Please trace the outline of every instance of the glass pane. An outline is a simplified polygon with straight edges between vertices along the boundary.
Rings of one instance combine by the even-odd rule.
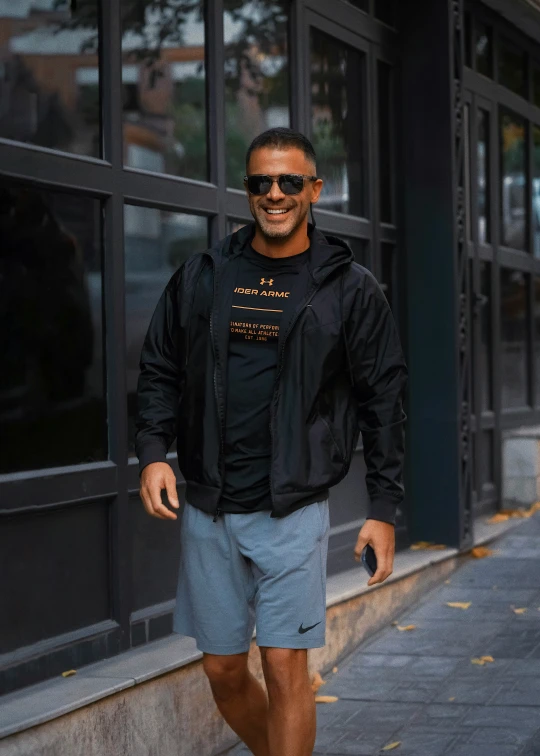
[[[288,127],[290,123],[289,101],[288,30],[289,0],[249,0],[243,3],[236,0],[224,0],[225,84],[225,101],[226,113],[225,132],[227,185],[234,188],[243,189],[243,177],[245,173],[245,155],[248,147],[254,137],[269,128],[283,126]]]
[[[341,239],[348,244],[352,251],[356,262],[365,267],[369,268],[369,244],[368,240],[351,237],[347,237],[340,235]]]
[[[478,239],[480,243],[486,243],[490,241],[489,223],[490,217],[490,185],[489,168],[490,164],[489,147],[489,128],[490,118],[489,113],[479,108],[478,115],[477,160],[477,184],[478,218]]]
[[[2,357],[0,376],[0,437],[10,441],[0,445],[0,474],[104,460],[107,456],[107,429],[105,400],[102,313],[101,207],[98,200],[73,194],[39,190],[2,180],[0,184],[0,351]]]
[[[501,116],[501,209],[501,239],[503,245],[522,250],[526,249],[526,172],[525,121],[518,116],[504,112]]]
[[[538,107],[540,107],[540,69],[534,67],[533,72],[533,103]]]
[[[98,0],[88,0],[78,4],[65,0],[25,0],[25,2],[0,3],[0,38],[2,42],[2,57],[0,79],[1,106],[0,113],[0,137],[16,140],[58,150],[99,157],[101,152],[100,126]]]
[[[490,410],[493,406],[492,372],[492,325],[491,308],[492,304],[491,293],[491,267],[489,263],[482,261],[480,263],[480,283],[482,300],[480,307],[480,334],[479,357],[480,380],[481,386],[481,410]]]
[[[479,462],[480,472],[480,487],[494,482],[494,466],[493,462],[494,458],[494,440],[493,431],[487,430],[482,431],[479,439],[480,443],[480,458]]]
[[[381,273],[381,286],[390,305],[394,311],[394,316],[396,315],[395,311],[396,303],[396,261],[395,248],[393,244],[385,243],[381,243],[381,264],[382,268]]]
[[[191,0],[187,3],[170,0],[164,3],[157,3],[153,0],[122,0],[123,34],[122,99],[125,164],[131,167],[203,180],[208,178],[207,159],[204,0]]]
[[[317,164],[318,174],[323,178],[325,183],[319,202],[320,207],[359,216],[366,216],[365,188],[366,174],[363,145],[363,138],[365,118],[363,76],[364,72],[363,53],[324,33],[311,28],[311,110],[313,143],[318,157]]]
[[[395,26],[396,20],[396,5],[395,0],[375,0],[374,9],[375,17],[379,20],[391,26]]]
[[[134,420],[136,408],[136,389],[139,370],[140,353],[149,323],[159,298],[173,273],[191,253],[205,250],[208,246],[208,223],[206,218],[182,213],[172,213],[154,208],[126,205],[124,212],[125,246],[127,371],[129,429],[129,450],[134,454]]]
[[[533,168],[532,191],[532,212],[533,234],[533,253],[535,257],[540,259],[540,127],[533,125]]]
[[[227,218],[227,235],[235,232],[247,225],[247,221],[231,218]]]
[[[501,372],[502,394],[501,400],[503,408],[522,407],[527,405],[528,395],[527,386],[528,364],[527,331],[528,310],[527,305],[527,277],[523,272],[502,268],[500,272],[501,304]]]
[[[471,180],[470,125],[470,107],[469,103],[465,103],[464,108],[464,172],[465,206],[466,210],[464,219],[465,223],[466,239],[471,241],[471,235],[472,201]]]
[[[499,83],[516,93],[524,97],[527,97],[526,84],[526,61],[524,53],[515,48],[501,39],[499,47]]]
[[[534,280],[535,295],[534,312],[535,334],[535,369],[536,391],[536,405],[540,407],[540,276],[536,276]]]
[[[346,1],[357,8],[361,9],[362,11],[369,12],[369,0],[348,0]]]
[[[493,77],[492,28],[476,20],[475,23],[475,46],[476,68],[478,72],[491,78]]]
[[[392,107],[392,68],[379,60],[377,65],[378,79],[378,109],[379,121],[378,125],[379,145],[379,183],[380,205],[380,221],[389,223],[393,221],[392,203],[393,197],[392,174],[392,138],[391,133]]]
[[[467,11],[465,12],[464,35],[465,65],[471,68],[472,66],[472,22],[471,13]]]

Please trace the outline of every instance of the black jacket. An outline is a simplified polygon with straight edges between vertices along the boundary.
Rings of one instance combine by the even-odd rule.
[[[273,399],[270,407],[272,448],[271,475],[272,516],[281,517],[324,494],[346,476],[361,430],[363,439],[370,518],[395,523],[396,507],[403,499],[404,412],[402,408],[407,372],[398,334],[387,300],[372,273],[354,261],[349,247],[339,239],[321,233],[310,225],[311,253],[308,265],[310,282],[306,296],[293,311],[294,303],[286,299],[278,343],[278,363]],[[207,513],[216,513],[222,485],[226,367],[231,302],[241,250],[254,236],[253,222],[204,252],[191,255],[172,276],[157,304],[141,352],[136,427],[136,448],[140,471],[150,462],[165,461],[167,451],[176,436],[179,467],[187,482],[186,500]]]

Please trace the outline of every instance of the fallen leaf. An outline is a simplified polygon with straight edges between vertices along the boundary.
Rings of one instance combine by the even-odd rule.
[[[493,554],[493,550],[487,547],[483,546],[478,546],[471,549],[470,554],[475,558],[483,558],[489,556]]]
[[[513,612],[518,615],[523,614],[527,611],[527,610],[526,606],[525,608],[513,608]]]
[[[412,624],[408,624],[410,625],[402,626],[398,625],[397,628],[400,631],[407,631],[411,630],[416,629],[416,625]]]
[[[419,541],[412,544],[408,547],[412,550],[417,550],[426,548],[428,546],[433,544],[434,542],[423,541]]]
[[[338,672],[338,667],[336,666],[334,667],[333,667],[332,671],[334,674]]]
[[[64,677],[68,677],[76,674],[76,670],[72,669],[70,670],[69,670],[62,672],[62,676]]]
[[[483,665],[485,664],[485,660],[484,660],[480,658],[472,658],[471,661],[472,664]]]
[[[468,609],[471,605],[471,601],[467,602],[446,602],[446,605],[453,608]]]
[[[494,662],[494,658],[492,656],[488,655],[483,655],[485,656],[481,656],[480,659],[485,662]]]
[[[451,580],[449,579],[447,580],[445,580],[444,583],[446,584],[450,584],[451,582]]]
[[[326,696],[322,695],[320,696],[316,696],[315,698],[315,702],[318,703],[333,703],[339,700],[337,696]]]
[[[455,696],[448,698],[448,701],[453,701],[455,700]]]
[[[401,745],[401,741],[396,741],[389,744],[388,744],[381,749],[383,751],[387,751],[392,750],[396,748],[400,745]]]
[[[320,687],[326,683],[321,676],[319,672],[316,672],[313,677],[312,679],[311,686],[313,692],[316,693]]]
[[[487,523],[492,524],[498,523],[501,522],[506,521],[509,519],[509,515],[499,512],[494,515],[487,520]]]

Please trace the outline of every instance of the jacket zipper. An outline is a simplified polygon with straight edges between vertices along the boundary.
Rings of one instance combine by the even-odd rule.
[[[218,463],[221,476],[221,480],[220,495],[218,501],[221,499],[221,493],[223,489],[224,479],[222,464],[223,464],[224,446],[224,439],[223,428],[224,422],[220,406],[217,384],[217,353],[214,341],[214,331],[213,324],[215,308],[217,281],[216,265],[211,255],[208,255],[212,262],[214,277],[213,294],[213,298],[210,322],[210,330],[213,353],[214,353],[214,361],[213,382],[220,427],[220,457]],[[218,504],[213,517],[213,522],[216,522],[219,516],[222,512]]]
[[[270,493],[272,504],[274,504],[274,492],[272,476],[273,456],[273,439],[274,437],[272,424],[273,416],[273,408],[275,403],[277,390],[282,369],[285,344],[292,331],[294,326],[300,315],[309,304],[327,277],[337,269],[337,267],[320,280],[302,306],[297,312],[290,324],[288,329],[284,336],[278,361],[277,372],[273,390],[270,417],[271,455],[271,462],[269,479],[270,481]]]

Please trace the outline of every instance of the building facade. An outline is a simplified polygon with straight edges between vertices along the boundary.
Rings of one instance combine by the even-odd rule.
[[[540,9],[526,0],[463,4],[462,0],[418,0],[413,4],[385,0],[55,0],[0,0],[0,291],[2,358],[0,395],[0,693],[16,689],[170,634],[178,565],[179,524],[148,518],[139,499],[133,428],[139,353],[154,306],[171,275],[185,257],[251,220],[242,187],[245,151],[254,135],[271,126],[291,125],[312,137],[325,187],[315,213],[318,227],[346,239],[360,263],[371,269],[382,285],[400,329],[411,375],[407,403],[407,497],[395,527],[399,549],[414,539],[434,540],[465,549],[472,543],[475,517],[501,507],[501,442],[505,429],[540,422]],[[330,573],[353,568],[352,549],[367,508],[361,443],[345,480],[331,491]],[[184,491],[172,446],[169,459]]]

